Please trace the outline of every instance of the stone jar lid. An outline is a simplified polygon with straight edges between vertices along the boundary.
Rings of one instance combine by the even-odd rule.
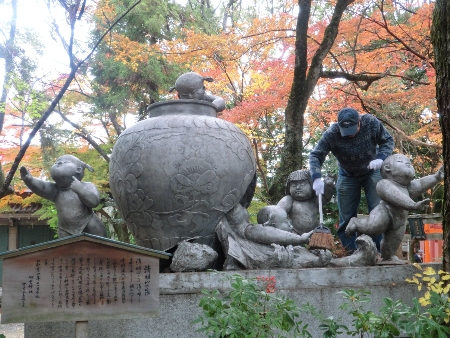
[[[186,99],[177,99],[179,100],[174,100],[155,103],[151,104],[147,109],[148,115],[150,118],[154,117],[170,115],[200,115],[205,116],[216,117],[217,113],[216,106],[210,102],[198,100]]]

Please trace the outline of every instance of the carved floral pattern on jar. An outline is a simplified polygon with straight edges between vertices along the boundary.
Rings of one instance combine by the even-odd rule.
[[[161,250],[167,249],[181,240],[194,237],[212,237],[215,227],[224,214],[237,204],[244,194],[255,174],[256,167],[251,145],[243,132],[231,123],[214,117],[198,115],[170,115],[155,117],[139,122],[122,133],[113,150],[110,165],[110,177],[111,191],[123,217],[139,245]]]

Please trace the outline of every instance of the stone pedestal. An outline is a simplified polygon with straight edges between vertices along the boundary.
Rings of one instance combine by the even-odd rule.
[[[367,303],[368,309],[377,312],[382,305],[383,297],[389,297],[395,300],[400,299],[410,305],[412,298],[421,296],[416,286],[405,282],[405,278],[411,278],[417,269],[411,265],[403,266],[382,266],[351,268],[334,268],[267,270],[247,270],[238,273],[248,277],[265,276],[275,276],[277,291],[294,300],[299,305],[308,302],[314,305],[318,309],[324,312],[325,316],[343,317],[342,324],[351,325],[351,318],[338,309],[343,300],[342,295],[337,292],[347,289],[363,289],[371,292],[371,302]],[[203,272],[204,273],[182,273],[160,274],[160,318],[102,321],[89,321],[89,338],[108,338],[112,337],[133,338],[200,338],[205,336],[196,332],[197,326],[190,324],[201,312],[198,303],[202,296],[200,292],[203,289],[211,289],[225,290],[229,288],[229,283],[219,274]],[[31,323],[25,324],[25,338],[73,337],[75,330],[75,322],[62,322],[60,323]],[[300,319],[309,324],[308,328],[315,338],[323,337],[318,327],[318,322],[310,316],[305,316]],[[224,276],[236,273],[235,271],[223,272]],[[435,271],[442,265],[434,264]]]

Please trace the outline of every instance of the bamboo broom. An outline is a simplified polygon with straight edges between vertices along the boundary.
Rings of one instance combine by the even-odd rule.
[[[323,221],[322,198],[322,194],[318,194],[319,205],[319,209],[320,225],[314,229],[311,235],[309,243],[309,249],[326,249],[330,250],[334,248],[334,241],[333,236],[328,228],[323,225]]]

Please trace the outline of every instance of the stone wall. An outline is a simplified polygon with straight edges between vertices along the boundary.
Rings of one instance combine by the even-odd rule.
[[[254,270],[240,271],[239,273],[247,277],[266,276],[276,276],[276,287],[279,292],[295,300],[298,305],[308,302],[324,312],[326,316],[343,317],[343,324],[351,325],[351,318],[340,312],[339,307],[343,300],[342,295],[338,293],[344,289],[364,289],[371,292],[371,303],[367,304],[368,308],[375,312],[381,307],[383,298],[388,297],[395,300],[400,299],[407,303],[411,303],[412,298],[420,296],[416,286],[405,282],[405,278],[411,278],[416,271],[415,267],[411,265],[403,266],[380,266],[356,268],[331,268],[268,270]],[[205,336],[196,332],[198,328],[190,323],[201,313],[198,303],[201,297],[200,290],[205,289],[229,290],[229,284],[223,276],[232,274],[237,272],[210,273],[206,272],[200,273],[176,273],[160,274],[160,318],[94,321],[89,322],[89,338],[108,338],[112,337],[135,338],[200,338]],[[60,322],[58,323],[25,323],[25,338],[75,337],[75,322]],[[312,317],[307,315],[301,319],[309,325],[309,330],[316,337],[322,337],[318,324]],[[433,264],[436,270],[440,268],[440,264]]]

